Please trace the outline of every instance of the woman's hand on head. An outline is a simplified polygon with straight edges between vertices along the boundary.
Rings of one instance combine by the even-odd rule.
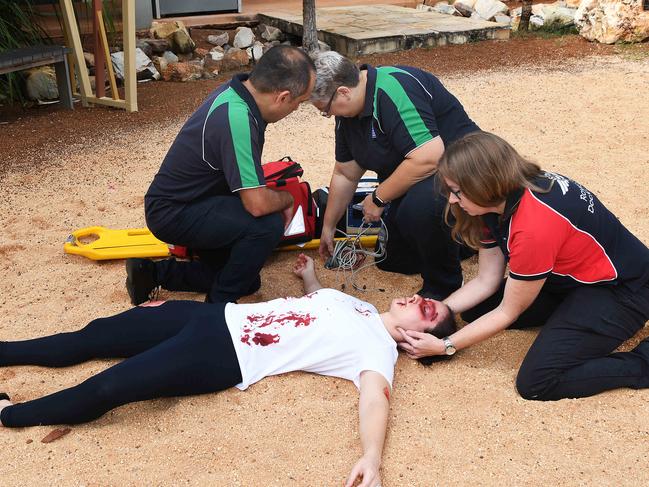
[[[355,486],[360,487],[380,487],[380,477],[379,472],[380,464],[380,460],[372,456],[364,455],[354,466],[343,487],[351,487]],[[357,481],[361,483],[356,484]]]
[[[428,333],[424,333],[413,330],[405,330],[401,328],[397,328],[403,337],[403,341],[399,342],[398,347],[405,351],[409,358],[414,359],[437,355],[444,355],[446,350],[443,340],[440,339]]]
[[[312,258],[302,253],[298,255],[293,267],[293,272],[299,277],[303,278],[305,274],[315,272],[314,262]]]

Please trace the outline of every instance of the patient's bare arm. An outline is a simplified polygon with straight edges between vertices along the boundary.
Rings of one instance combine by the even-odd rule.
[[[293,270],[294,273],[303,280],[303,285],[305,294],[309,294],[323,288],[316,275],[314,263],[312,258],[307,256],[304,254],[300,254],[297,259],[294,265]]]

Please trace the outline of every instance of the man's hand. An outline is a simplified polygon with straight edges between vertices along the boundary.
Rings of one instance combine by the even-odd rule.
[[[397,328],[404,340],[398,344],[399,348],[405,351],[410,359],[418,359],[424,357],[438,355],[444,355],[446,350],[443,340],[440,339],[428,333],[424,333],[412,330],[405,330],[401,328]]]
[[[356,481],[360,481],[357,487],[380,487],[380,474],[379,476],[380,459],[365,455],[355,464],[347,480],[344,487],[350,487],[354,486]]]
[[[333,254],[334,248],[334,239],[335,229],[329,229],[323,227],[320,239],[319,254],[324,261]]]
[[[375,222],[379,221],[385,208],[375,206],[370,193],[362,202],[364,219],[367,222]]]

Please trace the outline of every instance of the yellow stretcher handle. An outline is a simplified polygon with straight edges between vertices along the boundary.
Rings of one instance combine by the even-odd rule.
[[[159,240],[146,228],[119,230],[114,230],[99,226],[94,226],[76,230],[69,236],[64,244],[64,251],[69,254],[80,255],[95,260],[125,259],[131,257],[164,257],[169,255],[169,248],[167,244]],[[97,235],[97,240],[84,244],[80,239]]]

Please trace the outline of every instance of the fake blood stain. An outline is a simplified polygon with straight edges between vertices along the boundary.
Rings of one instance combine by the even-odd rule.
[[[383,392],[385,396],[388,401],[390,400],[390,392],[388,386],[384,387]]]
[[[246,317],[247,322],[242,327],[242,334],[240,338],[241,342],[250,346],[254,345],[266,346],[280,341],[280,334],[262,333],[255,330],[270,328],[275,331],[286,325],[292,325],[296,328],[309,326],[315,318],[308,313],[299,313],[293,312],[276,315],[272,312],[268,314],[251,314]],[[251,342],[251,334],[254,333],[254,335]]]

